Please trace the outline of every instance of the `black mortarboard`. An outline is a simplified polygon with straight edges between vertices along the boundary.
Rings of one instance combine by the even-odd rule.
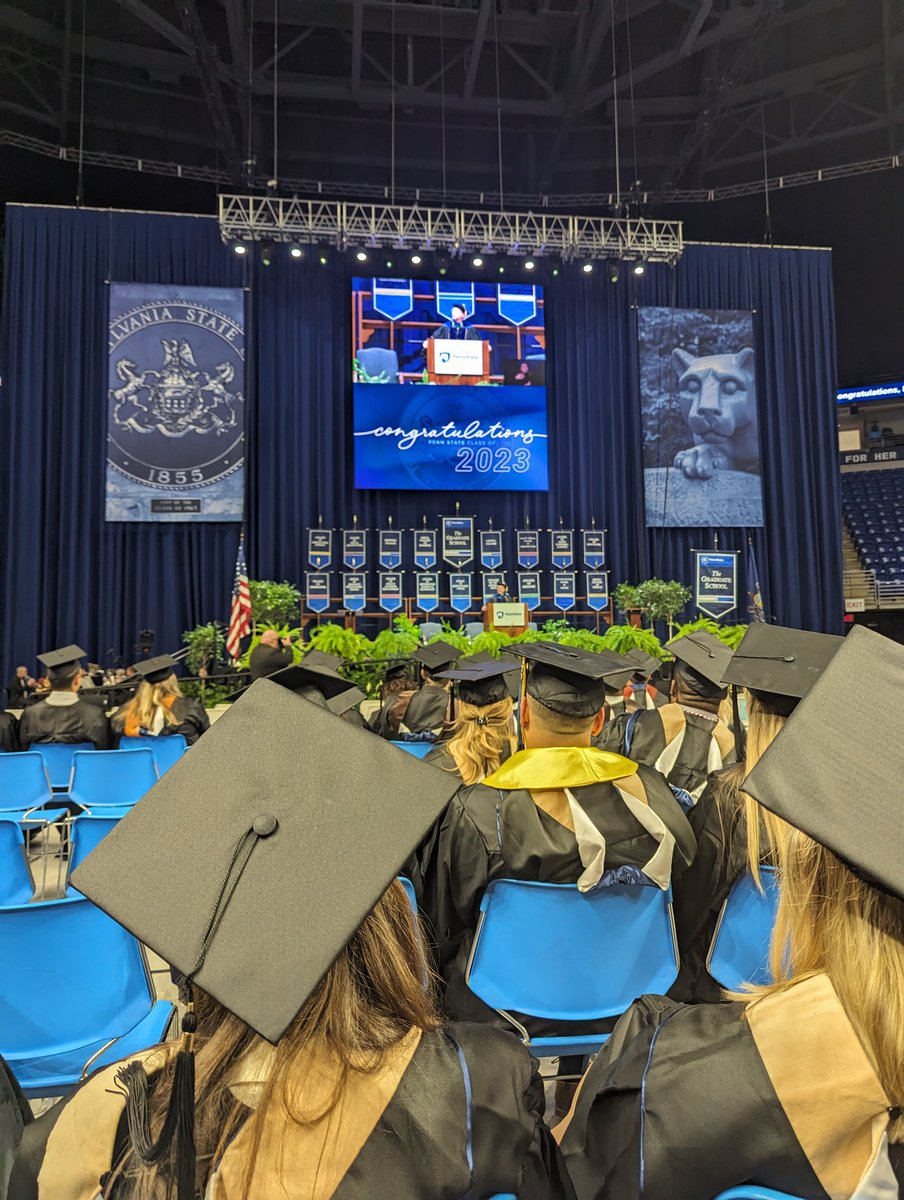
[[[291,664],[267,677],[282,687],[294,691],[304,688],[313,688],[320,692],[324,699],[328,703],[348,690],[351,686],[348,680],[329,668],[309,664],[305,660],[301,663]]]
[[[456,661],[462,656],[462,652],[455,647],[442,640],[438,640],[419,648],[413,652],[412,657],[431,672],[436,672]]]
[[[726,675],[726,682],[747,688],[765,703],[785,715],[789,715],[830,663],[845,639],[839,636],[752,622],[735,652]]]
[[[177,661],[172,655],[164,655],[134,663],[136,672],[149,683],[161,682],[175,672]]]
[[[732,652],[729,647],[712,634],[704,630],[699,630],[668,642],[666,647],[675,657],[705,679],[720,689],[726,686],[725,674],[732,657]]]
[[[258,680],[128,814],[73,874],[73,885],[134,935],[272,1043],[278,1041],[328,969],[448,802],[460,781],[398,751],[386,741],[335,717],[267,679]]]
[[[87,652],[77,645],[73,644],[37,655],[38,660],[49,670],[57,670],[76,665],[83,659],[87,657]]]
[[[615,663],[609,655],[551,642],[534,642],[509,647],[511,653],[528,661],[526,688],[527,694],[557,714],[580,718],[593,716],[602,708],[605,701],[605,677],[617,675],[625,669],[623,663]]]
[[[310,666],[323,667],[336,671],[342,664],[344,660],[339,656],[327,653],[316,649],[312,649],[305,654],[303,658],[303,663]]]
[[[351,685],[345,691],[333,697],[327,701],[327,708],[336,715],[340,716],[358,704],[366,698],[366,694],[357,686]]]
[[[624,657],[629,660],[635,669],[635,672],[643,675],[648,678],[661,666],[661,660],[637,648],[633,648],[625,652]]]
[[[760,804],[832,851],[868,881],[904,899],[904,840],[901,823],[900,784],[900,714],[894,702],[904,682],[904,647],[861,626],[854,626],[822,673],[741,786]],[[866,679],[877,694],[890,700],[882,706],[840,703],[840,699],[860,693]]]
[[[503,656],[498,659],[490,657],[475,660],[474,655],[460,660],[456,669],[438,673],[438,677],[455,681],[457,697],[465,703],[480,707],[488,706],[513,696],[509,683],[510,679],[518,680],[520,665],[517,660],[509,656]]]

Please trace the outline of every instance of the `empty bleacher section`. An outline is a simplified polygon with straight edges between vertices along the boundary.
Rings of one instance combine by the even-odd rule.
[[[875,590],[875,607],[904,605],[904,469],[861,470],[842,472],[842,505],[845,525],[865,579]],[[856,565],[846,561],[846,577],[856,575]],[[846,595],[856,594],[846,587]]]

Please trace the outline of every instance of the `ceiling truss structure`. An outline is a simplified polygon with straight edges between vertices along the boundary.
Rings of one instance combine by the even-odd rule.
[[[0,137],[67,160],[79,124],[83,16],[85,12],[85,162],[143,163],[145,170],[248,187],[271,178],[274,89],[277,65],[281,190],[380,197],[390,185],[390,113],[395,112],[396,196],[478,205],[499,203],[498,125],[501,129],[505,201],[530,208],[608,203],[615,184],[614,101],[618,101],[621,176],[628,181],[624,212],[647,201],[735,194],[801,180],[894,167],[904,148],[904,6],[897,0],[252,0],[0,0]],[[274,55],[274,7],[278,3],[279,23]]]

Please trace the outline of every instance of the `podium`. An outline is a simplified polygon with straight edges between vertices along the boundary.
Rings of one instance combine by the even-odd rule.
[[[483,611],[484,629],[502,632],[515,636],[527,630],[529,618],[529,610],[526,604],[514,602],[499,603],[491,602],[485,605]]]
[[[431,338],[427,340],[426,352],[428,381],[432,383],[454,383],[464,385],[471,385],[486,381],[490,376],[490,344],[487,340]]]

